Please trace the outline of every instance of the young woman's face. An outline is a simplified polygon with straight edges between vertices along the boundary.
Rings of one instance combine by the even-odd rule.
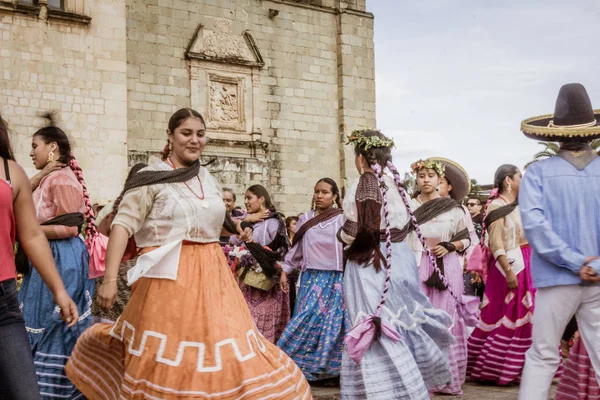
[[[419,171],[417,175],[417,184],[421,192],[422,193],[428,195],[436,191],[439,184],[439,177],[436,172],[432,169],[426,169],[424,168]]]
[[[318,182],[314,189],[313,200],[315,205],[318,210],[326,210],[330,208],[334,205],[337,196],[333,194],[332,190],[332,186],[325,182]]]
[[[507,177],[507,183],[510,187],[512,192],[516,195],[518,196],[522,175],[521,171],[517,170],[517,171],[513,177]]]
[[[172,157],[181,165],[189,165],[198,160],[206,145],[207,139],[205,126],[199,118],[189,117],[172,132],[168,131],[169,140],[172,145]]]
[[[36,170],[42,170],[48,163],[49,155],[51,151],[54,153],[54,160],[56,161],[60,156],[57,144],[54,142],[46,144],[42,139],[41,136],[34,136],[32,139],[32,143],[30,155]]]
[[[297,221],[298,220],[295,219],[291,220],[288,229],[290,232],[295,234],[296,233]]]
[[[258,197],[250,191],[246,191],[245,196],[245,206],[249,214],[256,213],[263,211],[264,207],[264,201],[265,201],[264,197]]]

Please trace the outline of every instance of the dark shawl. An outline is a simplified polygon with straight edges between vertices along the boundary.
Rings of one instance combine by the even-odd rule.
[[[329,209],[314,217],[304,223],[296,233],[292,242],[292,247],[293,247],[302,240],[303,237],[309,229],[311,229],[319,224],[324,222],[339,215],[343,213],[342,209],[336,208],[329,208]]]

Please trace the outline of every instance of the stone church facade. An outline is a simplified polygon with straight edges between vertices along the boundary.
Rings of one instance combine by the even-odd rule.
[[[289,214],[308,209],[314,182],[327,175],[345,186],[356,176],[353,156],[343,141],[345,132],[358,128],[375,126],[375,103],[373,15],[367,12],[363,0],[0,0],[0,111],[11,127],[19,163],[29,167],[30,137],[43,122],[38,116],[40,111],[57,110],[59,124],[71,137],[94,199],[100,203],[115,198],[131,164],[152,161],[166,144],[166,125],[171,114],[181,107],[192,107],[205,115],[209,141],[202,161],[217,160],[209,167],[223,185],[233,187],[241,199],[245,187],[259,182],[269,189],[278,208]]]

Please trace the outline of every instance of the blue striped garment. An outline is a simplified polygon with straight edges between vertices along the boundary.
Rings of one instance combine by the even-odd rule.
[[[534,163],[529,167],[523,178],[520,188],[519,201],[524,229],[532,250],[531,268],[535,287],[539,288],[582,283],[578,273],[588,256],[600,256],[600,158],[596,159],[580,171],[559,156]],[[588,264],[600,273],[600,260],[596,260]]]

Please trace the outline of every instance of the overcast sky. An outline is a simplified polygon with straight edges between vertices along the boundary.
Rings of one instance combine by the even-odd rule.
[[[375,14],[375,55],[377,94],[377,127],[395,139],[397,148],[393,159],[400,170],[407,170],[411,161],[432,156],[447,157],[463,165],[472,177],[483,183],[492,183],[495,168],[504,163],[512,163],[521,167],[542,147],[523,136],[519,129],[521,120],[534,115],[552,113],[559,88],[563,83],[580,82],[586,87],[595,108],[600,108],[600,0],[528,0],[524,1],[440,0],[367,0],[367,9]]]

